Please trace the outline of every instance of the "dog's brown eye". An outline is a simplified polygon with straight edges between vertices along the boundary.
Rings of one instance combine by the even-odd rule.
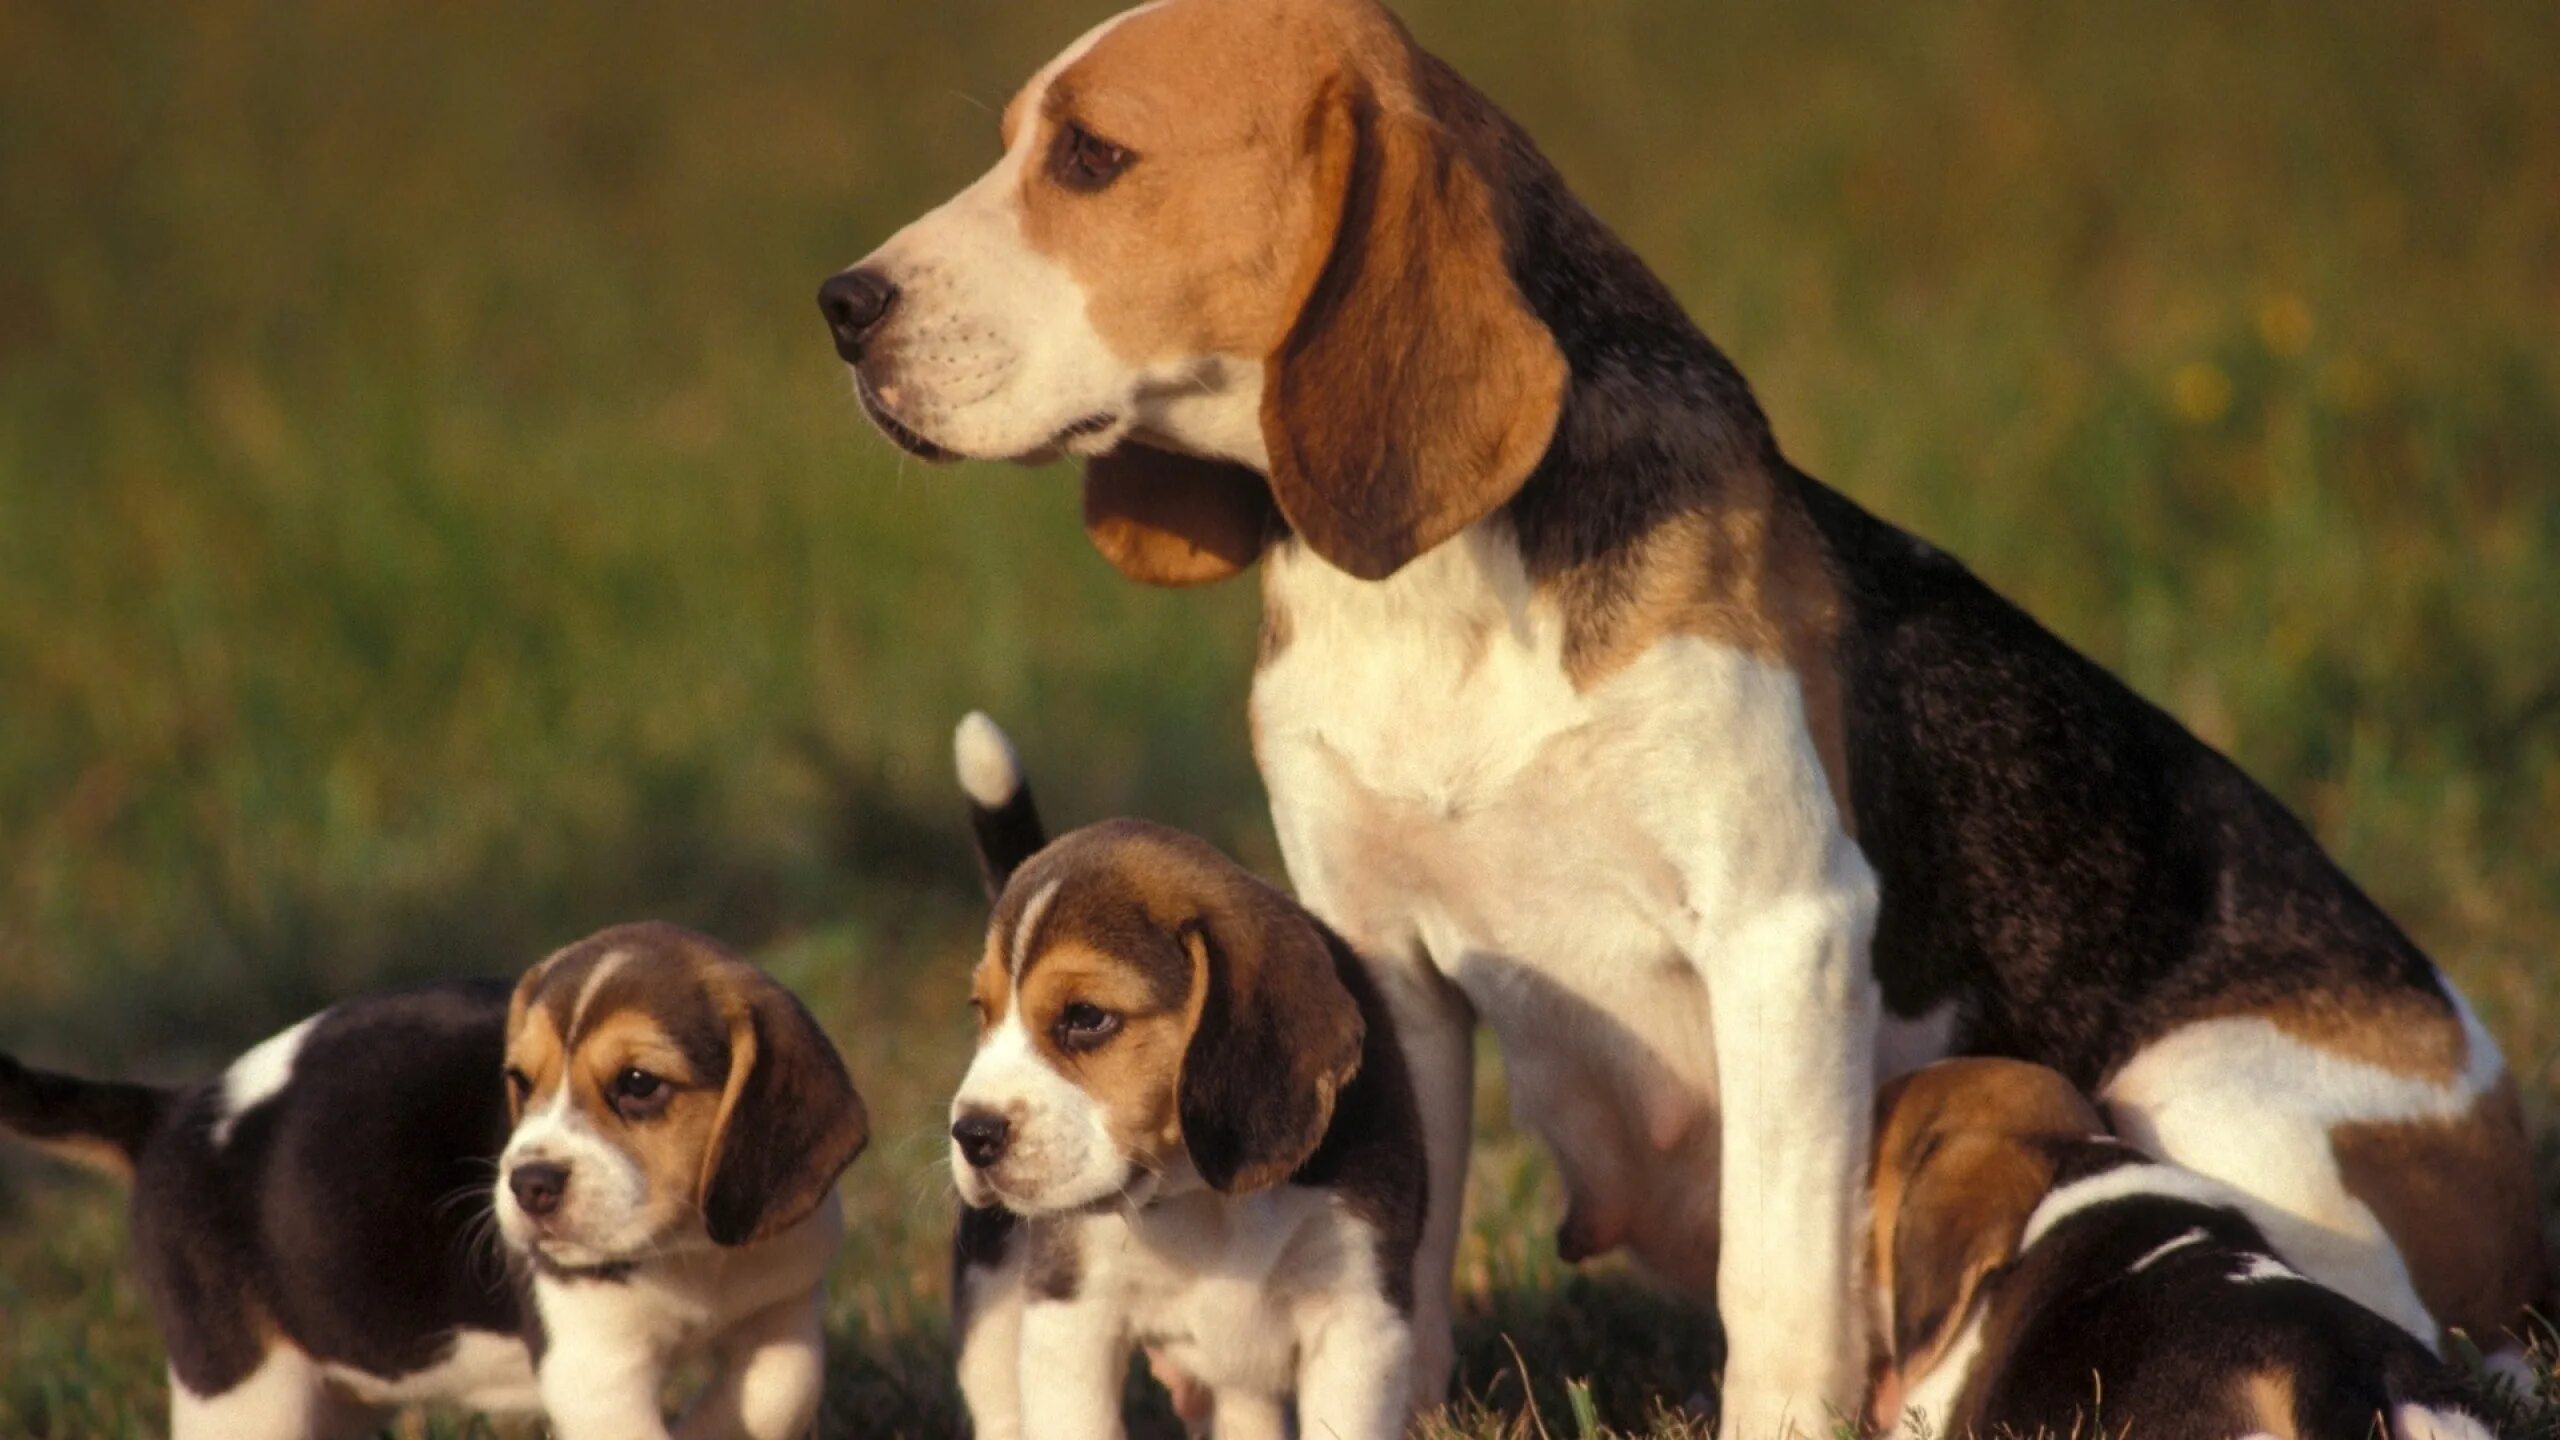
[[[520,1104],[529,1097],[532,1089],[532,1082],[529,1076],[518,1067],[508,1066],[505,1071],[506,1081],[515,1100]]]
[[[1068,124],[1060,128],[1050,161],[1051,176],[1066,188],[1087,192],[1098,191],[1117,179],[1136,158],[1131,150],[1096,136],[1079,125]]]
[[[611,1103],[616,1111],[626,1119],[646,1118],[664,1109],[672,1094],[671,1088],[663,1078],[635,1067],[628,1067],[617,1074],[610,1088]]]
[[[1076,1002],[1063,1007],[1056,1025],[1056,1037],[1061,1047],[1072,1051],[1091,1050],[1106,1041],[1120,1027],[1120,1017],[1088,1003]]]

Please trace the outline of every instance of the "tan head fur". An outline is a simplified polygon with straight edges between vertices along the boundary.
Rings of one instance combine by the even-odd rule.
[[[867,1116],[834,1047],[798,1000],[762,972],[703,937],[673,926],[650,923],[611,928],[552,955],[525,975],[513,996],[508,1027],[507,1069],[513,1132],[501,1159],[498,1207],[502,1229],[518,1247],[566,1267],[609,1264],[700,1240],[729,1247],[761,1240],[808,1217],[867,1140]],[[562,1192],[549,1214],[533,1214],[511,1184],[521,1166],[561,1166]]]
[[[1338,974],[1336,950],[1306,912],[1195,837],[1141,821],[1111,821],[1062,836],[1014,872],[999,902],[971,989],[980,1024],[979,1051],[955,1099],[955,1173],[965,1199],[1037,1213],[1074,1208],[1145,1190],[1187,1166],[1214,1190],[1239,1194],[1283,1182],[1318,1146],[1330,1122],[1335,1098],[1357,1070],[1366,1026]],[[967,1128],[975,1122],[985,1138],[973,1156]]]
[[[1001,119],[1004,159],[980,181],[891,240],[857,268],[891,283],[900,299],[851,357],[865,402],[902,432],[950,453],[1034,459],[1065,452],[1089,457],[1085,523],[1101,552],[1136,579],[1171,585],[1218,579],[1252,563],[1281,517],[1323,557],[1362,577],[1383,576],[1509,499],[1542,456],[1562,406],[1567,364],[1515,284],[1507,262],[1513,173],[1530,153],[1490,104],[1423,51],[1376,0],[1176,0],[1117,17],[1073,45],[1017,93]]]
[[[1872,1280],[1885,1310],[1891,1369],[1902,1381],[1916,1380],[1942,1360],[1988,1278],[2014,1258],[2025,1224],[2054,1181],[2053,1143],[2106,1133],[2104,1122],[2070,1082],[2053,1070],[2019,1061],[1983,1058],[1942,1061],[1889,1083],[1879,1095],[1873,1173]]]

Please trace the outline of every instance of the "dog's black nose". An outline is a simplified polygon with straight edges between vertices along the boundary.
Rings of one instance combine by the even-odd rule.
[[[1009,1121],[1001,1115],[990,1111],[970,1111],[954,1122],[951,1133],[965,1160],[974,1168],[985,1169],[995,1164],[1003,1155],[1009,1135]]]
[[[855,269],[839,273],[822,284],[817,300],[828,324],[838,353],[849,363],[859,361],[864,342],[887,316],[898,296],[897,287],[874,269]]]
[[[508,1174],[508,1185],[523,1210],[537,1217],[548,1216],[557,1210],[562,1202],[569,1178],[566,1166],[550,1162],[527,1162],[516,1166]]]

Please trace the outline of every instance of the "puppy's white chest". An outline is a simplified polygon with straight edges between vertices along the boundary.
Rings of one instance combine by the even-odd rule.
[[[1343,1279],[1342,1266],[1369,1263],[1366,1254],[1354,1254],[1324,1195],[1285,1188],[1235,1200],[1204,1196],[1164,1203],[1136,1222],[1109,1221],[1087,1232],[1083,1250],[1098,1282],[1119,1293],[1133,1336],[1212,1388],[1282,1395],[1293,1386],[1301,1337],[1296,1309],[1330,1291]]]

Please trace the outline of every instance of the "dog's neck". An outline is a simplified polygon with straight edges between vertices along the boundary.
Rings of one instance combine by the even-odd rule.
[[[1533,580],[1607,562],[1668,518],[1704,509],[1766,503],[1772,477],[1786,473],[1767,420],[1741,373],[1695,324],[1663,282],[1571,192],[1554,169],[1515,135],[1508,235],[1512,277],[1567,359],[1572,378],[1548,453],[1506,509]]]

